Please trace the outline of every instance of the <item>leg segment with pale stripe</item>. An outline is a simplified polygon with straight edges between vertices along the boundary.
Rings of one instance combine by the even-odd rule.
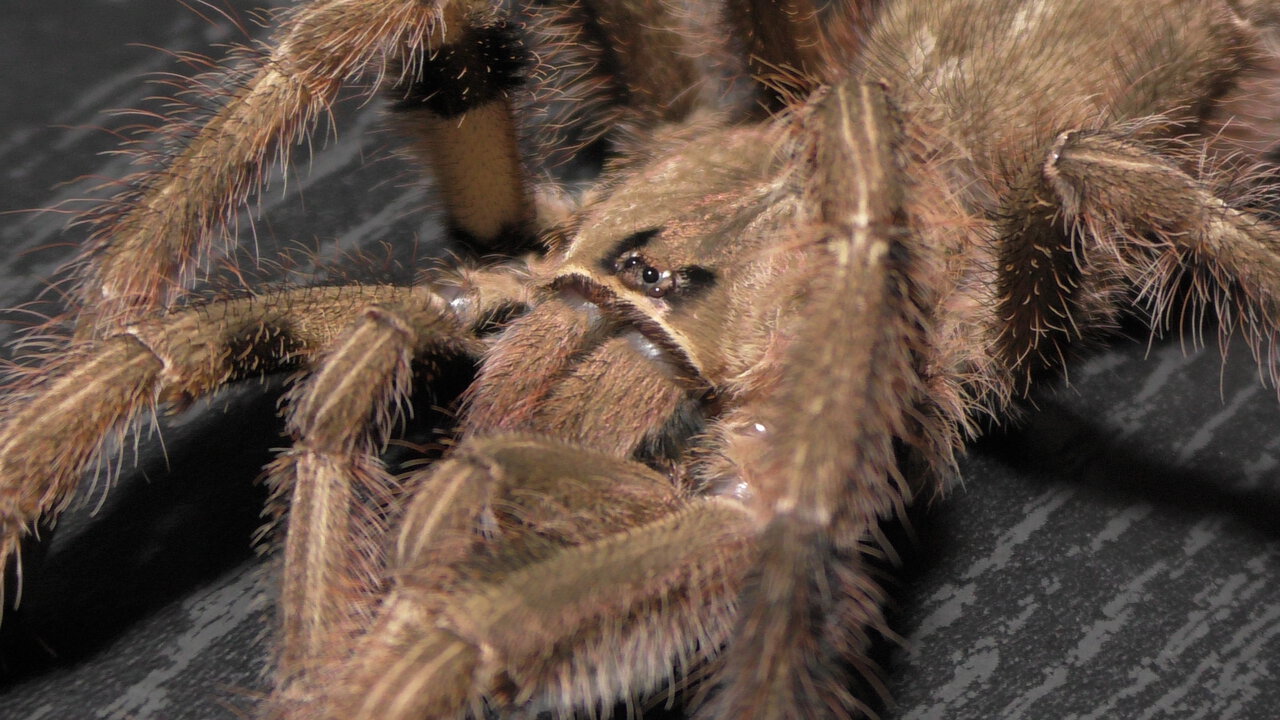
[[[414,363],[431,367],[433,358],[474,353],[478,349],[441,302],[421,302],[411,297],[408,302],[377,302],[360,309],[354,322],[316,355],[315,371],[289,392],[288,428],[295,444],[270,467],[270,480],[277,497],[288,498],[282,601],[283,642],[279,672],[282,681],[299,680],[318,659],[345,645],[368,621],[385,579],[385,540],[389,512],[397,501],[397,486],[379,458],[394,424],[397,408],[408,398]]]
[[[405,513],[390,569],[393,583],[374,623],[350,654],[334,660],[334,676],[324,684],[331,697],[312,706],[289,708],[289,717],[397,720],[455,717],[485,707],[608,708],[618,699],[632,699],[672,678],[672,667],[687,668],[703,661],[728,639],[732,611],[754,544],[756,527],[748,512],[734,501],[686,498],[666,478],[637,463],[531,436],[507,435],[466,442],[446,460],[408,482],[415,494]]]
[[[366,308],[382,306],[411,309],[420,330],[431,328],[440,336],[420,339],[414,351],[446,347],[453,353],[479,354],[481,345],[432,288],[366,287],[304,289],[201,305],[134,323],[123,332],[97,341],[83,341],[68,349],[52,371],[11,399],[5,423],[0,429],[0,561],[8,558],[42,517],[48,519],[66,507],[78,482],[109,438],[146,413],[156,413],[162,404],[185,404],[239,378],[308,365],[345,332],[350,320]]]
[[[478,41],[472,27],[499,24],[499,12],[483,0],[314,0],[288,12],[273,40],[271,51],[207,120],[161,166],[133,177],[130,188],[97,215],[94,246],[87,257],[79,294],[81,336],[106,335],[178,297],[226,219],[261,184],[273,154],[284,160],[291,146],[333,102],[342,84],[367,74],[394,82],[408,79],[426,58]],[[443,123],[433,129],[440,145],[463,153],[440,158],[445,175],[479,173],[461,184],[445,183],[443,188],[456,225],[482,242],[493,241],[503,228],[519,226],[529,220],[529,209],[516,151],[509,103],[501,98],[467,123]],[[475,198],[477,183],[489,182],[495,194],[482,204]],[[189,121],[179,118],[173,125],[179,129]],[[477,131],[487,141],[474,142]],[[159,133],[182,135],[162,128]]]
[[[1239,208],[1181,168],[1186,166],[1141,140],[1107,132],[1083,131],[1063,133],[1052,147],[1042,171],[1058,196],[1064,216],[1084,232],[1084,256],[1132,282],[1153,306],[1156,323],[1177,323],[1200,316],[1199,308],[1212,303],[1225,334],[1240,328],[1274,382],[1278,372],[1276,339],[1280,329],[1280,227],[1240,201]],[[1180,297],[1194,307],[1175,308],[1171,305]],[[1192,154],[1193,164],[1202,156]]]
[[[868,577],[862,553],[875,543],[879,519],[901,512],[911,494],[898,469],[895,441],[924,444],[913,426],[913,408],[923,404],[924,387],[915,363],[925,353],[919,279],[929,259],[903,241],[903,187],[895,154],[899,129],[881,86],[848,85],[835,88],[813,115],[813,242],[822,244],[814,259],[817,271],[804,317],[798,320],[777,389],[757,412],[760,432],[733,438],[732,456],[759,460],[742,471],[756,511],[765,523],[757,563],[748,578],[733,643],[728,648],[719,687],[703,717],[749,719],[851,717],[863,709],[841,668],[864,667],[869,629],[883,628],[880,593]]]

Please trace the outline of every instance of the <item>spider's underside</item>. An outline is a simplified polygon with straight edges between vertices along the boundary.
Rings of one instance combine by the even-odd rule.
[[[432,572],[443,572],[446,578],[406,578],[398,573],[399,590],[392,590],[381,611],[384,623],[400,622],[403,618],[389,610],[404,595],[425,593],[432,583],[444,583],[443,596],[436,596],[437,599],[404,603],[411,613],[440,601],[439,597],[471,598],[470,603],[486,594],[474,589],[457,591],[451,583],[477,582],[470,574],[477,573],[482,582],[508,581],[517,587],[527,587],[509,564],[531,563],[536,558],[549,563],[564,552],[555,548],[584,540],[572,533],[614,532],[619,525],[638,522],[649,528],[626,536],[634,542],[627,554],[626,572],[641,572],[635,564],[642,560],[710,573],[709,580],[696,584],[714,606],[720,584],[727,586],[718,602],[731,605],[730,596],[736,597],[735,571],[720,559],[720,553],[728,553],[731,559],[752,555],[755,551],[735,551],[742,539],[719,539],[706,528],[726,532],[740,526],[741,538],[754,538],[758,533],[764,546],[758,552],[783,554],[788,561],[759,565],[765,579],[752,575],[748,582],[778,597],[765,603],[747,594],[746,608],[762,613],[758,618],[750,614],[736,620],[741,625],[725,653],[728,670],[721,670],[727,688],[708,706],[713,713],[719,703],[733,703],[734,680],[753,673],[740,666],[749,657],[751,666],[769,668],[773,660],[780,688],[770,688],[767,682],[741,688],[741,692],[763,691],[763,699],[741,699],[742,707],[767,713],[774,707],[779,713],[797,711],[812,716],[816,707],[829,707],[829,703],[851,702],[840,698],[841,678],[828,678],[811,697],[804,697],[805,678],[829,673],[836,662],[826,659],[799,676],[785,660],[787,646],[769,645],[771,632],[784,633],[786,638],[803,648],[807,613],[804,606],[831,602],[831,597],[806,598],[807,581],[787,583],[768,574],[782,567],[784,576],[794,568],[817,573],[825,580],[856,569],[856,548],[831,548],[830,554],[818,550],[845,542],[860,543],[872,539],[864,522],[851,532],[847,527],[850,517],[860,517],[894,507],[900,490],[896,485],[880,485],[892,469],[894,452],[884,444],[893,435],[938,461],[950,449],[949,423],[940,423],[929,416],[937,411],[952,422],[963,419],[961,413],[945,414],[953,409],[968,410],[967,403],[982,399],[978,391],[994,390],[994,402],[998,406],[1006,393],[1021,393],[1020,384],[1027,373],[1024,352],[1028,358],[1043,355],[1048,365],[1057,362],[1058,344],[1067,338],[1054,337],[1053,300],[1046,300],[1049,319],[1029,318],[1008,310],[1016,318],[1032,326],[1043,324],[1045,331],[1002,334],[992,325],[999,313],[988,312],[1001,301],[981,294],[1000,287],[1000,292],[1016,295],[1019,292],[1042,298],[1050,286],[1068,286],[1070,301],[1081,305],[1069,307],[1073,320],[1081,325],[1110,322],[1110,309],[1101,304],[1112,300],[1111,285],[1116,276],[1128,272],[1139,283],[1167,280],[1167,271],[1146,253],[1157,254],[1162,242],[1175,249],[1188,235],[1179,223],[1189,222],[1183,215],[1187,207],[1213,206],[1197,193],[1190,181],[1152,154],[1155,147],[1197,174],[1202,153],[1193,141],[1184,147],[1142,146],[1141,138],[1170,130],[1152,124],[1136,129],[1126,126],[1117,134],[1059,136],[1058,131],[1078,128],[1108,128],[1106,113],[1091,107],[1073,108],[1061,96],[1050,102],[1050,111],[1056,115],[1079,109],[1076,122],[1050,128],[1038,127],[1032,148],[1021,148],[1006,136],[998,149],[1015,171],[1014,198],[1024,200],[1021,206],[1011,208],[988,207],[996,193],[982,186],[992,175],[969,175],[959,184],[948,185],[940,180],[954,169],[971,161],[981,167],[985,159],[953,155],[946,145],[956,128],[931,116],[922,128],[912,126],[913,97],[904,89],[917,85],[886,73],[868,73],[875,78],[888,80],[888,90],[849,82],[798,113],[782,133],[799,137],[779,138],[777,130],[734,130],[729,136],[717,136],[714,141],[698,140],[677,150],[675,164],[690,162],[691,157],[704,174],[696,177],[696,187],[685,191],[679,186],[680,172],[671,173],[672,179],[661,184],[661,195],[650,201],[645,200],[646,184],[631,180],[622,196],[634,207],[622,212],[619,208],[593,208],[585,220],[576,221],[582,237],[569,247],[567,260],[552,260],[546,273],[562,273],[558,295],[542,301],[528,317],[539,318],[542,311],[544,325],[521,320],[495,342],[499,349],[490,352],[493,359],[482,375],[469,421],[474,432],[508,424],[519,430],[592,446],[608,455],[626,455],[638,444],[646,447],[640,455],[665,470],[680,491],[685,492],[703,480],[713,492],[743,495],[739,490],[744,473],[750,473],[748,504],[759,517],[744,522],[739,510],[731,510],[722,502],[670,496],[666,489],[653,496],[645,484],[654,481],[633,467],[613,464],[598,454],[596,457],[579,452],[565,453],[539,439],[530,451],[529,468],[518,473],[525,492],[535,492],[539,502],[527,507],[519,505],[519,497],[504,497],[495,503],[499,511],[483,511],[484,503],[467,503],[468,512],[477,512],[476,527],[491,545],[461,551],[466,556],[452,564],[438,558],[431,559]],[[421,680],[422,667],[359,658],[332,659],[334,638],[362,634],[363,610],[352,612],[347,606],[309,606],[305,599],[291,603],[289,591],[307,595],[306,577],[287,581],[283,613],[286,621],[284,662],[289,671],[278,705],[289,711],[298,694],[311,699],[317,691],[311,689],[311,682],[329,687],[344,687],[331,681],[332,674],[370,672],[395,688],[382,693],[381,702],[416,702],[430,693],[404,693],[415,681],[434,685],[434,680]],[[524,380],[539,360],[533,348],[546,352],[543,362],[557,362],[554,348],[547,349],[548,326],[555,338],[574,337],[574,329],[597,312],[583,304],[586,299],[605,305],[605,315],[618,318],[625,328],[617,333],[618,342],[599,342],[606,381],[610,373],[622,374],[623,381],[604,382],[605,390],[613,389],[583,403],[581,390],[545,421],[521,420],[521,413],[545,412],[536,403],[515,403],[486,396],[486,387],[517,388],[521,382],[535,382],[532,390],[511,394],[521,398],[539,392],[535,381]],[[1036,173],[1058,194],[1057,201],[1084,196],[1085,203],[1072,204],[1071,213],[1100,222],[1099,215],[1111,229],[1093,235],[1111,243],[1111,251],[1126,262],[1109,264],[1110,256],[1088,257],[1088,247],[1076,251],[1099,265],[1092,269],[1097,274],[1072,278],[1068,269],[1037,281],[1035,271],[1024,275],[1009,274],[1030,285],[1021,289],[1010,279],[1001,287],[991,269],[1000,266],[994,255],[999,251],[992,239],[1018,233],[1000,232],[1001,223],[1031,229],[1026,232],[1043,247],[1052,234],[1034,235],[1053,225],[1053,211],[1036,186]],[[673,309],[680,307],[671,298],[682,298],[686,291],[689,302],[704,302],[699,320],[704,322],[709,313],[717,323],[719,317],[730,317],[737,325],[716,325],[714,331],[681,328],[677,311],[672,331],[655,330],[647,324],[661,319],[639,322],[640,334],[627,330],[650,305],[641,303],[609,307],[618,297],[626,297],[624,289],[647,291],[660,286],[668,278],[660,278],[658,283],[645,283],[641,272],[654,265],[680,269],[676,291],[660,290]],[[622,478],[635,475],[640,496],[624,501],[626,494],[613,487],[605,507],[594,508],[585,517],[572,508],[567,517],[558,517],[545,501],[555,496],[560,483],[539,483],[535,477],[545,469],[577,476],[575,484],[591,482],[588,471],[608,476],[607,483],[622,483]],[[671,447],[687,433],[662,430],[664,442],[649,442],[642,436],[653,435],[652,427],[662,426],[670,413],[686,417],[699,414],[688,409],[684,384],[691,386],[710,417],[713,438],[715,433],[729,436],[727,451],[713,453],[711,459],[695,454],[692,472],[687,470],[690,458],[679,446]],[[885,272],[884,262],[900,263],[889,268],[889,277],[894,279],[879,298],[860,289],[874,286],[875,282],[847,282],[847,279],[829,277],[822,259],[817,270],[805,264],[823,257],[824,248],[839,248],[839,237],[857,237],[868,228],[889,227],[888,238],[850,243],[848,251],[832,250],[840,258],[843,252],[856,260],[850,264],[857,272],[871,272],[868,268],[882,268],[871,273]],[[853,412],[848,407],[830,412],[804,407],[786,407],[779,397],[802,399],[803,403],[822,402],[808,388],[855,383],[884,373],[885,387],[866,390],[873,401],[868,410]],[[1140,182],[1106,183],[1115,178],[1107,173],[1090,174],[1088,177],[1100,187],[1119,193],[1090,215],[1086,185],[1084,192],[1061,179],[1074,180],[1069,161],[1072,157],[1087,165],[1091,161],[1106,168],[1124,168],[1131,172],[1146,172]],[[955,254],[964,261],[979,260],[964,279],[973,283],[941,303],[933,294],[946,296],[945,278],[956,279],[945,265],[954,259],[940,249],[974,236],[990,241]],[[1164,93],[1153,93],[1153,98],[1168,104],[1120,115],[1121,119],[1140,119],[1157,109],[1175,115],[1205,97],[1217,98],[1224,69],[1216,67],[1197,94],[1172,102]],[[874,591],[857,575],[842,578],[853,590],[846,595],[865,603],[852,609],[852,618],[843,617],[835,622],[856,633],[858,622],[876,622]],[[503,440],[474,442],[478,467],[502,458],[507,467],[523,466],[521,444]],[[706,505],[701,514],[706,527],[694,532],[692,541],[679,534],[681,526],[676,520],[655,520],[672,506],[690,503]],[[1254,301],[1254,311],[1265,317],[1273,315],[1267,282],[1250,285],[1248,276],[1231,289],[1229,301]],[[869,484],[860,495],[851,495],[839,484],[821,483],[808,489],[805,484],[788,491],[774,487],[767,478],[852,477],[855,484]],[[715,560],[687,561],[684,558],[655,551],[643,542],[647,538],[675,545],[682,552],[697,553],[698,542],[710,544],[717,555]],[[804,473],[773,466],[793,461],[786,453],[776,453],[775,447],[806,447],[804,455],[818,454],[820,461],[807,458],[821,472]],[[944,336],[941,340],[928,334],[940,326],[931,324],[944,306],[957,325],[940,327],[976,333],[949,347]],[[422,540],[431,533],[406,531],[401,535],[401,553],[407,542],[413,550],[431,554],[450,552],[448,543]],[[1182,248],[1181,252],[1204,263],[1210,272],[1226,272],[1236,276],[1239,268],[1230,268],[1232,257],[1199,257],[1204,248]],[[955,374],[927,372],[938,359],[918,359],[930,357],[930,350],[951,347],[960,357],[943,365],[964,370]],[[783,357],[803,356],[807,363],[783,362],[780,367],[750,356],[752,343],[774,343],[765,350]],[[491,693],[499,706],[512,693],[539,691],[521,687],[521,678],[504,678],[503,684],[478,690]],[[781,181],[778,167],[743,167],[744,159],[775,157],[750,152],[761,147],[777,152],[787,173]],[[660,637],[678,617],[668,604],[672,590],[662,605],[668,616],[650,616],[660,624],[642,636],[646,644]],[[356,606],[381,602],[382,593],[374,581],[357,579]],[[827,339],[840,337],[842,333],[862,333],[866,343],[826,345],[837,355],[823,364],[820,349]],[[363,647],[358,653],[374,651],[396,637],[384,628],[371,634],[371,639],[352,641]],[[715,639],[703,647],[720,644],[715,619],[725,611],[709,608],[697,623]],[[610,630],[621,634],[601,645],[608,653],[627,646],[631,626],[616,624]],[[364,313],[366,328],[389,324],[397,332],[395,315],[381,310]],[[865,317],[868,308],[885,307],[886,322],[855,323],[849,328],[841,324],[851,317]],[[325,472],[304,470],[298,473],[298,491],[314,484],[317,488],[324,488]],[[821,461],[822,444],[814,439],[829,436],[837,430],[855,434],[825,450],[833,455]],[[147,355],[137,353],[128,340],[114,341],[121,356],[146,366]],[[947,188],[965,195],[964,200],[975,204],[964,208],[946,206],[948,202],[958,203],[959,199],[930,197],[930,193]],[[616,416],[620,407],[633,417],[631,427],[617,427],[590,418]],[[325,463],[308,455],[305,440],[321,433],[303,428],[297,463]],[[666,236],[684,233],[716,240],[684,248]],[[849,199],[868,198],[871,220],[850,221],[849,216],[866,217],[865,209],[855,212],[844,205]],[[290,311],[301,305],[320,307],[329,300],[317,293],[294,294],[300,298]],[[339,705],[380,701],[378,692],[353,700],[336,693],[326,699]],[[1224,186],[1227,171],[1234,173],[1239,166],[1206,174],[1203,179],[1206,187]],[[303,545],[303,553],[324,548],[323,536],[319,541],[305,540],[296,528],[289,541]],[[154,347],[160,343],[145,338],[147,326],[170,332],[175,324],[172,320],[148,321],[140,325],[146,342]],[[722,298],[717,292],[738,272],[737,278],[748,278],[737,289],[745,291]],[[851,371],[857,367],[859,348],[865,348],[869,363],[874,363],[876,374]],[[590,623],[574,625],[570,636],[576,643],[591,639]],[[727,209],[740,208],[746,219],[730,218],[734,232],[726,232],[722,226]],[[752,432],[762,425],[771,439],[764,448],[755,447]],[[1234,187],[1227,199],[1233,203],[1244,203],[1251,187]],[[573,508],[575,502],[595,503],[589,491],[559,500]],[[326,594],[346,587],[354,581],[342,577],[339,582],[321,581]],[[476,565],[486,552],[505,553],[513,559]],[[634,361],[635,352],[668,358],[661,365]],[[856,653],[859,643],[837,641],[834,648],[822,648],[838,654],[853,649]],[[503,526],[512,516],[535,527],[533,538],[521,532],[521,524]],[[866,420],[864,425],[838,420],[835,428],[823,425],[823,417],[855,418]],[[831,470],[846,463],[871,462],[872,470]],[[1132,230],[1132,223],[1159,221],[1179,225],[1174,229],[1144,226]],[[1229,224],[1235,217],[1229,211],[1210,211],[1211,220]],[[408,323],[418,332],[440,320],[434,316]],[[648,252],[644,263],[627,267],[628,253]],[[866,458],[846,457],[848,447],[873,449]],[[103,388],[125,394],[132,392],[133,380]],[[1142,196],[1141,189],[1163,182],[1159,197]],[[455,351],[473,352],[471,341],[463,337],[455,341]],[[559,384],[549,396],[573,392],[573,380]],[[412,482],[441,482],[455,475],[438,469],[433,481],[420,478]],[[897,244],[902,231],[909,229],[914,242],[924,246]],[[853,402],[859,396],[842,392],[826,402]],[[109,355],[99,362],[105,368],[121,368],[121,361]],[[867,323],[884,334],[880,341],[865,337]],[[1178,132],[1197,130],[1196,122],[1204,118],[1193,115]],[[1260,226],[1251,222],[1238,231],[1247,240]],[[290,526],[315,528],[314,524],[301,525],[297,519],[306,509],[295,509]],[[752,238],[765,238],[770,243],[768,252],[750,244]],[[360,375],[335,371],[337,361],[328,363],[332,374],[341,379]],[[893,177],[897,173],[925,173],[923,177],[911,177],[911,183]],[[1054,90],[1070,98],[1069,83],[1055,83]],[[356,337],[349,345],[364,351],[372,344]],[[421,492],[419,503],[434,503],[438,500],[431,492]],[[359,423],[342,422],[342,432],[359,432]],[[521,616],[521,635],[531,635],[528,616]],[[607,674],[626,685],[637,680],[619,679],[624,670],[609,671]],[[590,691],[573,693],[578,702],[591,702]],[[638,410],[655,414],[652,420],[634,420]],[[681,380],[678,393],[663,378],[671,376]],[[681,207],[681,197],[698,207],[690,214]],[[521,592],[495,591],[499,599],[520,596]],[[375,368],[367,361],[356,365],[360,372],[373,372]],[[1030,347],[1017,344],[1029,334],[1038,338]],[[706,383],[716,390],[715,401],[705,399]],[[341,504],[326,500],[318,505],[325,512]],[[485,481],[473,480],[462,485],[478,491]],[[924,268],[924,279],[912,278],[917,263]],[[929,276],[931,262],[945,266],[938,274]],[[426,341],[448,338],[448,331],[433,333]],[[500,510],[511,505],[519,509],[504,519]],[[887,92],[896,101],[896,111],[882,100]],[[699,194],[714,194],[718,203],[709,205]],[[539,333],[538,342],[524,340],[521,333]],[[383,531],[374,531],[372,544],[380,547]],[[930,437],[919,432],[916,423],[942,437]],[[85,378],[102,378],[101,370],[85,371]],[[430,314],[437,303],[429,298],[422,308]],[[1038,258],[1032,257],[1020,269],[1036,268]],[[1086,85],[1096,80],[1085,73],[1076,78]],[[1052,166],[1041,165],[1051,155],[1062,161]],[[368,688],[369,682],[347,680],[353,687]],[[801,312],[789,311],[787,302],[779,304],[779,298],[802,308]],[[587,574],[591,578],[609,577],[601,569]],[[774,322],[770,315],[782,313],[789,322]],[[1213,27],[1212,22],[1191,22],[1190,27]],[[844,168],[860,166],[864,172],[845,174]],[[71,451],[62,452],[53,458],[65,463]],[[1017,111],[1034,110],[1031,103],[1016,105]],[[765,652],[751,649],[751,642],[764,643]],[[418,657],[414,652],[397,651],[393,656]],[[745,359],[724,352],[724,347],[746,355]],[[448,650],[465,660],[468,650]],[[1259,329],[1265,335],[1271,326],[1264,319]],[[294,418],[306,419],[306,411],[294,410]],[[725,716],[740,717],[741,711],[725,710]],[[591,601],[606,599],[603,587]],[[621,623],[620,615],[606,616],[611,623]],[[391,669],[403,668],[408,675],[398,677]],[[730,310],[717,312],[717,303],[728,304]],[[787,430],[772,431],[772,428],[794,428],[789,442]],[[756,215],[764,197],[768,210]],[[381,307],[397,304],[381,296]],[[763,337],[754,334],[759,326],[768,329]],[[593,523],[604,522],[604,530],[592,530]],[[49,406],[61,403],[45,401],[42,413],[47,413]],[[663,352],[663,339],[676,338]],[[785,394],[772,389],[779,386],[793,389]],[[908,360],[905,349],[917,353],[916,359]],[[1136,207],[1148,212],[1120,214]],[[980,320],[966,319],[965,313],[980,315]],[[449,663],[451,672],[466,664]],[[935,469],[946,473],[945,459]],[[1032,218],[1025,226],[1018,226],[1024,216]],[[497,654],[517,651],[502,646]],[[609,588],[622,583],[601,580]],[[554,601],[538,609],[556,609]],[[451,616],[451,606],[442,610],[442,616]],[[1073,68],[1083,64],[1080,58],[1073,58]],[[418,654],[437,655],[431,650],[418,650]],[[452,572],[472,579],[458,581]],[[361,599],[361,591],[368,591],[372,598]],[[233,305],[214,306],[216,313]],[[933,400],[924,400],[926,385]],[[298,407],[305,407],[308,401],[303,395]],[[503,634],[507,640],[514,640],[516,633]],[[487,409],[483,401],[488,400],[496,409]],[[1103,283],[1095,287],[1089,285],[1089,279]],[[832,286],[833,292],[812,289]],[[1019,188],[1030,194],[1017,198]],[[877,182],[866,182],[868,171]],[[940,258],[927,257],[931,248]],[[1236,47],[1239,39],[1232,36],[1231,47]],[[733,238],[733,243],[721,244],[725,237]],[[660,668],[652,673],[660,678],[664,673]],[[1151,31],[1154,37],[1166,38],[1158,31]],[[895,148],[899,157],[892,157],[889,148]],[[332,396],[329,393],[314,393],[314,397]],[[995,123],[991,127],[1005,128],[1010,125]],[[278,300],[273,309],[288,305]],[[1168,199],[1178,197],[1186,202],[1176,203]],[[357,465],[365,461],[356,457],[351,462]],[[278,322],[270,321],[266,327],[278,327]],[[958,381],[959,391],[947,383]],[[643,171],[661,174],[662,168]],[[667,657],[667,651],[658,651],[659,658]],[[442,464],[445,469],[464,464]],[[1147,76],[1137,72],[1140,84]],[[788,198],[799,189],[800,198]],[[1261,257],[1264,270],[1269,256]],[[631,623],[641,624],[641,619],[632,617]],[[571,519],[579,526],[564,526]],[[515,351],[502,351],[504,343]],[[755,267],[742,269],[749,260]],[[815,522],[820,527],[810,528],[805,525]],[[456,471],[457,478],[471,477]],[[855,498],[850,509],[846,498]],[[992,103],[1000,114],[998,99]],[[617,353],[617,360],[603,352]],[[144,368],[144,374],[160,372]],[[583,470],[574,470],[580,464],[588,466]],[[886,494],[882,500],[876,501],[877,494]],[[710,520],[723,513],[723,520]],[[906,43],[891,43],[897,49]],[[378,570],[369,571],[370,575],[380,575]],[[806,377],[805,372],[815,373],[815,377]],[[1073,140],[1084,144],[1074,148]],[[869,510],[859,503],[871,503]],[[789,290],[779,293],[779,286]]]

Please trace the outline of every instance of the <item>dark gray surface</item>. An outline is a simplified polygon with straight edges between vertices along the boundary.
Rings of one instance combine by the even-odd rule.
[[[1176,342],[1119,342],[1072,368],[1070,386],[1041,394],[1020,429],[983,440],[964,463],[964,483],[947,499],[917,513],[904,567],[892,578],[904,648],[888,652],[889,685],[898,703],[884,714],[888,718],[1226,718],[1271,720],[1280,702],[1280,406],[1238,344],[1225,365],[1214,351],[1185,354]],[[0,624],[0,718],[233,718],[264,689],[273,587],[272,564],[253,560],[247,548],[261,496],[250,481],[279,441],[272,396],[250,387],[214,401],[215,411],[184,414],[164,434],[167,460],[150,445],[139,473],[129,473],[91,519],[102,489],[30,557],[23,606]],[[84,195],[91,182],[57,186],[78,176],[120,177],[126,170],[124,159],[96,155],[114,144],[97,126],[118,127],[128,121],[103,115],[102,110],[133,107],[159,89],[137,82],[145,74],[175,69],[169,56],[130,42],[186,51],[239,38],[237,31],[204,22],[174,1],[55,0],[23,3],[0,23],[0,173],[5,177],[0,212],[55,207]],[[339,139],[311,163],[302,158],[287,185],[304,199],[283,198],[277,182],[256,225],[260,245],[325,242],[326,257],[386,243],[432,243],[432,225],[414,210],[426,205],[421,192],[383,150],[390,142],[371,107],[341,121]],[[16,306],[34,296],[80,234],[57,213],[0,215],[0,305]]]

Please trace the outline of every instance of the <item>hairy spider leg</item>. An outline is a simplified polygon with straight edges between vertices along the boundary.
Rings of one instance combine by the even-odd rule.
[[[781,110],[820,86],[835,83],[843,79],[862,45],[864,31],[872,22],[883,0],[853,0],[841,3],[821,3],[810,0],[738,0],[725,3],[726,20],[741,48],[763,104],[773,111]]]
[[[282,687],[299,681],[315,660],[344,645],[366,623],[385,583],[385,546],[389,511],[398,499],[397,484],[379,458],[410,391],[415,370],[429,382],[436,379],[432,363],[440,357],[478,355],[480,347],[472,332],[441,299],[420,291],[398,302],[393,299],[357,307],[348,327],[311,358],[311,373],[287,393],[287,428],[294,442],[268,469],[276,507],[287,506],[281,617],[283,626],[279,671]]]
[[[912,406],[923,402],[924,388],[917,362],[924,354],[923,312],[917,285],[927,259],[904,242],[903,187],[896,152],[901,130],[881,85],[850,83],[835,87],[818,105],[810,122],[812,181],[808,185],[814,217],[810,226],[817,272],[804,314],[794,332],[776,389],[756,411],[757,432],[730,436],[728,453],[756,461],[743,463],[742,474],[752,495],[747,502],[763,523],[759,552],[747,581],[733,637],[705,718],[800,718],[853,716],[867,709],[852,693],[844,667],[867,668],[868,629],[884,629],[881,592],[869,578],[862,556],[877,544],[879,519],[901,513],[912,493],[898,467],[895,438],[920,438],[912,429]]]
[[[484,709],[543,708],[567,713],[576,708],[600,713],[620,698],[630,700],[673,679],[673,667],[687,670],[706,660],[727,639],[734,605],[755,537],[755,521],[740,504],[718,498],[689,498],[666,478],[641,464],[541,437],[516,434],[464,441],[449,458],[407,480],[415,493],[405,513],[390,566],[392,584],[369,629],[348,654],[334,658],[333,673],[324,684],[326,694],[313,704],[283,708],[291,718],[348,718],[352,720],[409,720],[483,715]]]
[[[244,84],[220,100],[220,108],[158,166],[131,177],[128,189],[96,213],[94,239],[84,259],[78,296],[80,336],[106,335],[178,298],[229,215],[261,184],[273,155],[283,160],[299,135],[310,131],[316,118],[327,111],[343,83],[370,73],[380,82],[400,80],[417,59],[441,53],[454,42],[467,42],[467,28],[497,22],[497,13],[483,0],[424,2],[417,0],[314,0],[286,13],[266,55],[252,59]],[[444,123],[434,130],[441,135],[456,135],[452,148],[476,148],[449,162],[478,165],[500,178],[495,187],[506,187],[504,200],[488,206],[489,215],[472,215],[459,219],[477,239],[489,239],[494,228],[517,224],[528,214],[512,136],[503,129],[511,126],[509,103],[486,107],[477,120],[463,125]],[[180,137],[190,121],[180,117],[156,132]],[[497,132],[498,139],[475,145],[474,125]]]
[[[1278,372],[1276,338],[1280,325],[1280,229],[1262,215],[1273,196],[1250,197],[1248,184],[1233,173],[1234,192],[1214,189],[1218,176],[1194,177],[1152,143],[1120,133],[1101,131],[1064,132],[1053,145],[1042,169],[1057,195],[1064,215],[1082,231],[1084,252],[1123,275],[1150,304],[1156,329],[1199,319],[1204,307],[1213,306],[1224,342],[1233,330],[1241,330],[1261,366],[1275,384]],[[1179,298],[1185,305],[1174,307]]]
[[[97,461],[112,464],[100,454],[109,441],[148,413],[154,418],[162,404],[181,407],[237,379],[314,364],[322,352],[349,334],[345,329],[354,317],[377,315],[375,307],[407,308],[434,321],[422,327],[442,329],[443,337],[421,341],[428,346],[439,343],[458,353],[479,354],[482,345],[459,322],[445,300],[428,287],[409,288],[368,286],[301,289],[200,305],[138,321],[121,332],[99,340],[78,341],[62,355],[63,359],[20,395],[9,398],[9,412],[0,433],[0,560],[15,556],[21,539],[35,530],[37,522],[52,522],[67,506],[84,473]],[[317,415],[304,410],[295,422],[304,429]]]

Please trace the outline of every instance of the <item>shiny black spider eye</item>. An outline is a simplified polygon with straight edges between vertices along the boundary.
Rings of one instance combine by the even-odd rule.
[[[647,266],[643,269],[641,278],[645,283],[650,284],[658,282],[661,276],[658,270],[651,266]]]
[[[641,264],[644,261],[638,256],[633,256],[628,258],[623,262],[622,269],[631,269]]]

